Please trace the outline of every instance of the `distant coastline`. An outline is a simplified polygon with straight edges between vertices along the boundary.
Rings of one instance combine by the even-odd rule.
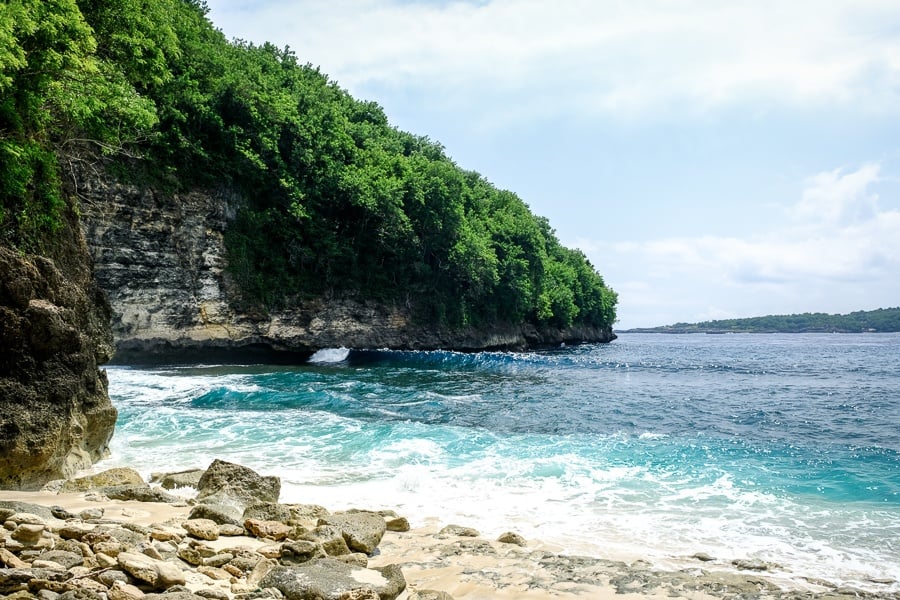
[[[677,334],[700,333],[714,334],[741,333],[877,333],[900,332],[900,307],[864,311],[859,311],[843,314],[809,313],[785,315],[772,315],[748,318],[717,320],[694,323],[678,323],[671,325],[646,328],[635,328],[623,330],[616,330],[616,333],[666,333]]]

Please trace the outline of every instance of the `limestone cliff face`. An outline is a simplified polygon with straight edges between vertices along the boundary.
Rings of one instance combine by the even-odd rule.
[[[452,330],[415,324],[406,306],[389,306],[351,299],[321,299],[272,314],[250,314],[236,310],[238,293],[227,272],[224,230],[240,204],[240,197],[226,191],[182,194],[163,194],[147,189],[94,178],[81,185],[83,228],[94,259],[98,285],[109,295],[118,360],[202,360],[252,351],[308,354],[327,347],[414,349],[448,348],[463,350],[496,349],[523,349],[531,346],[581,341],[608,341],[614,337],[611,331],[591,329],[539,331],[520,327]]]
[[[33,489],[50,480],[67,477],[104,456],[118,415],[108,399],[106,374],[97,367],[111,357],[113,341],[109,325],[109,307],[93,280],[90,257],[74,217],[70,215],[70,222],[54,235],[45,256],[27,255],[0,243],[0,489]]]

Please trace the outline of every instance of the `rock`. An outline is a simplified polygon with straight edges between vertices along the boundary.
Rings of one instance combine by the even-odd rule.
[[[293,528],[278,521],[265,521],[254,519],[247,519],[244,523],[244,528],[256,537],[272,539],[276,541],[281,541],[287,538],[293,532]]]
[[[208,468],[199,481],[197,501],[201,503],[214,503],[219,504],[232,502],[244,508],[255,504],[268,502],[277,503],[280,493],[280,479],[272,476],[261,476],[249,468],[216,459]]]
[[[182,499],[166,492],[158,488],[151,487],[146,484],[142,483],[137,485],[128,485],[105,487],[102,491],[108,498],[112,499],[128,501],[152,502],[167,503],[172,504],[182,502]]]
[[[313,530],[301,535],[299,539],[315,542],[321,546],[328,556],[334,557],[349,554],[350,550],[346,541],[340,528],[331,526],[324,525],[317,527]]]
[[[151,475],[151,483],[160,483],[161,487],[169,490],[181,488],[192,488],[197,489],[200,480],[205,471],[201,469],[193,469],[174,473],[154,474]]]
[[[204,503],[195,505],[189,513],[189,519],[209,519],[219,524],[228,524],[241,526],[242,522],[243,508],[233,501],[231,504]]]
[[[11,552],[5,548],[0,547],[0,562],[10,568],[16,569],[29,567],[28,563],[25,562],[20,559]]]
[[[209,599],[214,600],[229,600],[229,596],[228,593],[222,590],[214,589],[202,589],[196,591],[196,595]]]
[[[247,534],[246,530],[242,527],[237,525],[229,524],[221,524],[218,526],[219,536],[227,537],[242,536]]]
[[[137,587],[122,581],[115,581],[109,588],[108,594],[109,600],[141,600],[145,594],[139,589]]]
[[[394,517],[386,520],[386,527],[388,531],[397,532],[408,532],[410,529],[410,525],[408,520],[404,517]]]
[[[234,559],[234,555],[229,553],[221,553],[210,557],[202,559],[202,565],[205,566],[218,567],[222,567]]]
[[[274,569],[279,565],[275,560],[269,559],[264,559],[257,562],[250,572],[247,575],[247,585],[254,587],[259,587],[262,580]]]
[[[51,510],[39,505],[17,501],[0,501],[0,521],[4,521],[8,519],[13,515],[19,513],[23,513],[35,515],[44,521],[48,521],[54,518]]]
[[[307,562],[313,558],[324,557],[326,554],[320,545],[308,540],[294,540],[283,543],[281,551],[281,558],[283,563],[294,563],[294,564]]]
[[[446,526],[440,530],[439,535],[450,535],[462,537],[477,537],[481,535],[476,529],[452,524]]]
[[[199,573],[215,581],[227,581],[231,579],[232,575],[223,569],[214,567],[204,566],[201,565],[195,570]]]
[[[379,570],[358,568],[330,558],[313,560],[300,566],[284,567],[276,567],[260,581],[259,587],[275,587],[289,600],[340,600],[344,594],[359,593],[363,590],[371,590],[382,600],[394,600],[405,588],[406,583],[399,568],[393,565]]]
[[[102,518],[104,514],[104,508],[90,508],[83,510],[79,513],[78,517],[84,521],[97,520]]]
[[[710,562],[716,559],[706,553],[698,552],[691,557],[702,562]]]
[[[736,559],[731,562],[735,567],[742,570],[761,571],[767,571],[770,565],[764,561],[757,559]]]
[[[292,512],[289,506],[271,502],[265,502],[256,504],[247,507],[242,516],[243,521],[250,519],[265,521],[278,521],[287,524],[292,521]]]
[[[446,592],[426,589],[427,590],[415,590],[410,593],[407,600],[454,600],[453,596]]]
[[[5,521],[10,522],[16,525],[26,524],[35,525],[46,525],[44,518],[33,513],[27,512],[16,512],[6,517]]]
[[[209,541],[217,540],[219,536],[218,524],[209,519],[190,519],[181,524],[190,536]]]
[[[109,359],[112,353],[109,306],[96,286],[89,256],[75,215],[66,207],[60,228],[47,240],[34,239],[34,244],[44,246],[46,256],[31,255],[9,246],[6,240],[0,242],[0,346],[3,350],[0,362],[0,489],[38,489],[48,481],[70,477],[79,470],[88,468],[107,453],[117,414],[108,397],[106,374],[97,367]]]
[[[373,513],[359,512],[361,513],[349,513],[327,516],[319,519],[319,525],[329,525],[339,528],[345,541],[350,549],[372,555],[386,532],[386,525],[383,517]]]
[[[183,585],[187,582],[184,572],[177,563],[165,561],[156,561],[155,565],[158,575],[157,584],[159,588],[164,589],[179,585]]]
[[[95,474],[70,480],[65,483],[61,489],[61,492],[81,492],[109,487],[125,485],[146,485],[139,473],[133,469],[122,467],[111,469]]]
[[[177,549],[177,557],[194,566],[199,566],[203,564],[204,557],[194,548],[182,546]]]
[[[124,571],[115,569],[108,568],[97,576],[100,582],[110,587],[116,582],[129,583],[129,576]]]
[[[52,516],[57,519],[65,521],[65,520],[77,518],[76,515],[65,509],[59,506],[51,506],[50,509]],[[62,485],[63,481],[60,485]]]
[[[40,541],[46,528],[45,524],[23,523],[18,525],[9,537],[26,545],[35,545]]]
[[[84,564],[84,558],[82,555],[61,550],[50,550],[42,553],[39,558],[42,560],[51,561],[62,565],[64,570],[67,570],[80,565]]]
[[[149,584],[155,588],[159,580],[159,573],[156,566],[156,561],[142,554],[127,552],[120,552],[117,557],[118,565],[126,572],[134,578],[138,580]]]
[[[498,537],[497,541],[502,543],[515,545],[523,547],[528,546],[525,538],[518,534],[513,532],[505,532]]]

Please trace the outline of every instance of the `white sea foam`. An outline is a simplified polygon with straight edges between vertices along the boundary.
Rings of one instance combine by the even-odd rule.
[[[346,360],[350,353],[350,349],[345,348],[332,348],[317,350],[308,360],[308,362],[321,364],[338,363]]]

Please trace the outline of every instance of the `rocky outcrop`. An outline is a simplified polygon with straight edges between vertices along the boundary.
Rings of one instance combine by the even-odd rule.
[[[117,346],[116,360],[126,361],[161,359],[208,360],[218,355],[235,357],[235,353],[297,353],[303,357],[323,348],[455,349],[459,350],[512,349],[586,341],[609,341],[614,337],[611,331],[591,328],[539,331],[532,327],[506,327],[452,330],[417,323],[406,306],[391,306],[355,299],[320,299],[286,310],[264,314],[237,310],[239,294],[226,269],[225,230],[238,208],[241,198],[227,190],[169,194],[90,176],[80,186],[83,228],[94,259],[98,284],[108,294],[113,314],[112,324]]]
[[[31,255],[0,244],[0,488],[35,488],[52,479],[64,478],[89,466],[104,455],[115,424],[116,411],[108,399],[106,374],[97,367],[113,354],[109,307],[93,279],[90,257],[74,218],[70,215],[71,220],[62,226],[48,243],[44,256]]]

